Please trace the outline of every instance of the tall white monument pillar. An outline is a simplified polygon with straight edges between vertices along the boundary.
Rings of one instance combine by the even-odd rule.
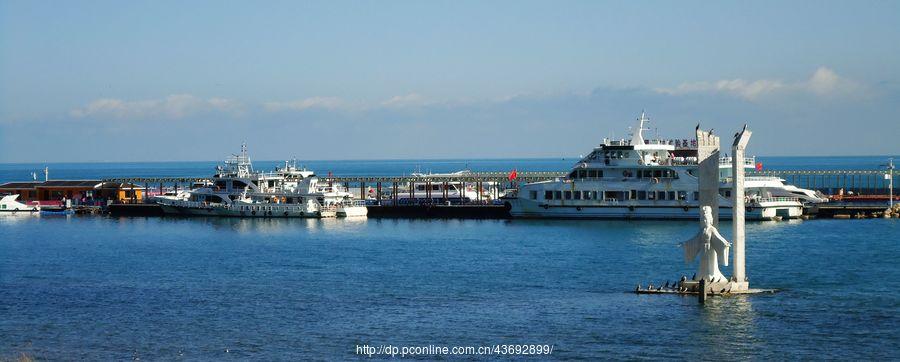
[[[745,272],[745,203],[744,180],[744,159],[746,147],[752,134],[745,125],[743,129],[736,134],[732,148],[733,204],[733,217],[732,221],[733,231],[733,237],[732,235],[734,262],[733,260],[732,290],[736,291],[741,290],[747,290],[749,287]]]
[[[698,165],[699,193],[699,203],[701,206],[710,206],[712,212],[713,226],[717,227],[719,219],[719,207],[718,203],[719,193],[719,148],[720,146],[719,137],[712,134],[712,130],[708,131],[701,130],[698,123],[696,131]]]

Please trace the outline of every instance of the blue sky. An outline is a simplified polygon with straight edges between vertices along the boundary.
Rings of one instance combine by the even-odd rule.
[[[398,2],[80,1],[0,1],[0,162],[215,160],[247,141],[256,159],[279,159],[295,155],[303,159],[570,157],[585,153],[607,136],[622,137],[642,109],[646,109],[660,135],[687,138],[698,120],[729,135],[746,121],[755,132],[750,151],[759,155],[870,155],[898,153],[900,97],[900,2],[558,2],[496,1]]]

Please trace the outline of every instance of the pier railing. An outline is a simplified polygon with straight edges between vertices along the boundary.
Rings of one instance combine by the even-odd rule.
[[[841,189],[846,193],[887,195],[890,183],[900,174],[900,171],[894,170],[891,179],[886,178],[887,170],[767,170],[748,172],[749,176],[772,176],[782,178],[788,184],[803,188],[820,191],[829,195],[839,194]],[[895,190],[898,183],[894,183]]]
[[[490,171],[461,174],[411,175],[386,175],[332,176],[320,177],[320,183],[330,183],[363,188],[367,186],[390,188],[405,189],[414,184],[459,183],[497,195],[504,189],[514,187],[523,183],[551,180],[567,176],[567,172],[555,171],[518,171],[514,181],[509,180],[509,171]],[[886,170],[767,170],[765,171],[751,171],[747,173],[748,178],[765,177],[779,177],[787,183],[798,187],[815,190],[831,195],[839,194],[841,189],[846,194],[887,194],[889,183],[900,174],[899,170],[894,170],[892,179],[886,179]],[[105,182],[131,183],[144,186],[149,189],[173,186],[180,188],[198,182],[212,181],[210,177],[122,177],[104,179]]]

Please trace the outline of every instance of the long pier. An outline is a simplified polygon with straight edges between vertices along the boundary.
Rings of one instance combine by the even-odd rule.
[[[837,194],[842,188],[845,192],[852,191],[858,194],[887,194],[891,182],[900,174],[899,170],[894,170],[890,180],[886,179],[887,170],[768,170],[748,173],[748,176],[774,176],[782,178],[788,183],[798,187],[817,190],[830,195]],[[894,189],[897,186],[895,182]]]
[[[894,170],[891,180],[885,178],[887,170],[766,170],[748,172],[747,177],[762,176],[773,176],[782,178],[788,183],[798,187],[816,190],[832,195],[842,189],[846,192],[851,191],[858,194],[887,194],[890,182],[900,174],[900,170]],[[384,186],[443,183],[488,184],[492,187],[513,186],[509,180],[509,173],[505,171],[488,171],[454,175],[443,174],[429,175],[363,175],[331,176],[319,177],[325,182],[363,187],[367,185]],[[150,188],[157,186],[174,186],[187,185],[197,182],[211,181],[210,177],[119,177],[103,179],[104,182],[132,183]],[[521,171],[516,174],[515,183],[543,181],[564,177],[568,172],[561,171]]]
[[[505,189],[514,187],[521,183],[544,181],[565,177],[568,172],[554,171],[520,171],[512,181],[508,172],[493,171],[458,174],[404,175],[357,175],[320,177],[320,182],[343,185],[348,188],[358,188],[360,199],[367,199],[370,185],[376,200],[383,200],[383,196],[388,195],[393,199],[387,206],[377,205],[370,206],[370,217],[477,218],[509,218],[508,211],[501,205],[489,205],[488,200],[481,198],[484,193],[495,199],[501,195]],[[886,178],[887,170],[768,170],[764,171],[748,172],[747,177],[772,176],[784,179],[787,183],[803,188],[818,190],[829,195],[837,195],[841,189],[847,194],[866,195],[887,195],[890,179]],[[444,191],[450,183],[477,190],[478,200],[471,200],[471,205],[398,205],[397,200],[398,195],[415,192],[417,184],[424,186],[426,197],[448,198]],[[198,182],[213,181],[208,177],[120,177],[103,179],[103,181],[140,185],[149,190],[159,188],[161,193],[165,187],[183,188]],[[856,215],[867,215],[884,210],[884,203],[834,202],[816,206],[806,212],[829,217]],[[122,215],[154,215],[162,213],[152,205],[142,205],[140,200],[133,200],[133,204],[110,205],[110,213]],[[432,185],[441,184],[446,186],[432,192]],[[900,174],[896,169],[892,176]]]

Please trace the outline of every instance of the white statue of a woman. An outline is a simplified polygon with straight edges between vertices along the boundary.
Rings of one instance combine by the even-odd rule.
[[[723,274],[719,271],[718,266],[719,261],[726,266],[728,265],[728,252],[731,244],[721,236],[713,224],[712,210],[710,206],[703,206],[701,210],[701,218],[702,228],[696,236],[682,244],[685,252],[685,262],[690,264],[699,254],[699,271],[696,278],[704,278],[708,281],[713,281],[726,280]]]

